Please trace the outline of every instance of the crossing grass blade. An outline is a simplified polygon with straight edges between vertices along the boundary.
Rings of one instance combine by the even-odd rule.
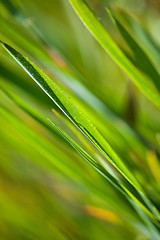
[[[102,24],[98,19],[93,12],[89,7],[84,0],[70,0],[70,2],[80,18],[84,24],[100,44],[108,53],[118,65],[131,79],[146,96],[159,108],[160,108],[160,104],[159,89],[158,90],[153,82],[153,81],[139,71],[125,55],[112,39]]]
[[[112,13],[112,12],[107,9],[107,11],[112,20],[119,30],[124,39],[126,43],[130,48],[133,53],[134,57],[133,61],[134,65],[136,65],[138,69],[140,69],[153,81],[155,85],[158,90],[160,89],[160,76],[153,64],[152,62],[147,55],[143,50],[133,38],[129,33]]]
[[[153,64],[154,62],[154,67],[155,67],[158,73],[160,73],[159,71],[160,55],[160,49],[158,45],[154,39],[150,34],[148,30],[145,29],[142,25],[142,23],[137,21],[132,15],[128,13],[124,10],[120,9],[117,10],[115,14],[117,14],[117,18],[122,20],[130,34],[135,33],[132,36],[143,50],[152,61]]]

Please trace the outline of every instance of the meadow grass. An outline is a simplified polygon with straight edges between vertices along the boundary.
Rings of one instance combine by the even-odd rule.
[[[160,87],[160,79],[159,66],[160,60],[159,33],[155,32],[159,11],[157,5],[152,5],[147,1],[128,1],[93,1],[76,0],[46,1],[16,1],[6,0],[0,2],[0,127],[0,239],[56,239],[91,239],[95,240],[126,239],[146,239],[159,240],[160,236],[160,150],[160,99],[159,95]]]

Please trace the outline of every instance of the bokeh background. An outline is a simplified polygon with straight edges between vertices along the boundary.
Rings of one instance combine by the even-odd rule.
[[[96,159],[105,165],[103,157],[68,121],[55,105],[17,64],[1,46],[0,49],[0,191],[0,239],[5,240],[58,239],[81,239],[85,240],[128,239],[144,240],[149,238],[144,223],[127,200],[116,189],[85,162],[61,136],[52,129],[47,120],[49,118],[63,128],[67,133]],[[149,197],[156,207],[160,208],[159,188],[160,174],[159,158],[160,154],[160,112],[133,84],[130,80],[104,51],[83,25],[67,0],[0,0],[0,38],[18,50],[33,61],[49,75],[75,102],[91,119],[110,144],[134,174]],[[128,54],[132,54],[132,50],[128,46],[107,13],[106,8],[110,9],[117,16],[137,42],[146,52],[156,67],[160,60],[160,2],[155,0],[87,0],[88,3],[101,21],[117,44]],[[16,103],[22,101],[46,119],[46,127],[37,121]],[[10,93],[15,94],[12,100]]]

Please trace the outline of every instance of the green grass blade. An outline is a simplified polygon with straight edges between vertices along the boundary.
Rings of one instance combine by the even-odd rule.
[[[8,45],[4,43],[1,43],[4,47],[12,56],[24,69],[33,79],[43,90],[56,104],[71,121],[75,124],[77,128],[83,132],[95,145],[95,146],[101,150],[101,151],[107,158],[126,178],[126,179],[139,189],[140,189],[139,185],[133,175],[127,169],[121,160],[102,136],[95,127],[90,121],[74,104],[56,84],[34,64],[32,63],[26,58],[14,49]]]
[[[142,192],[141,188],[132,174],[126,167],[121,160],[107,142],[90,121],[74,104],[56,84],[34,64],[27,59],[14,49],[5,43],[1,43],[6,49],[24,69],[34,80],[45,92],[57,105],[64,113],[76,126],[80,130],[84,133],[107,158],[116,168],[128,181],[127,187],[128,186],[132,192],[133,188],[137,196],[137,190],[140,198],[144,199],[144,201],[157,219],[159,215],[152,204],[149,202]]]
[[[119,66],[132,80],[139,88],[154,104],[160,108],[160,106],[159,89],[157,89],[152,81],[141,73],[130,61],[116,44],[109,35],[104,27],[92,11],[85,2],[84,0],[70,0],[71,3],[76,12],[88,29],[100,44],[108,53],[114,60]]]

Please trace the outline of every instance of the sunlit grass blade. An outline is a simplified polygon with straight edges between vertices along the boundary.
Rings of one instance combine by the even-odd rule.
[[[75,124],[77,128],[83,132],[95,145],[97,147],[98,147],[111,163],[127,178],[128,182],[129,181],[138,188],[140,188],[137,182],[132,174],[127,169],[123,163],[117,155],[103,137],[93,125],[90,121],[74,104],[71,99],[69,99],[61,89],[45,74],[34,64],[32,63],[26,58],[14,49],[8,45],[4,43],[1,44],[6,48],[6,49],[33,79],[45,92],[57,105],[70,120]]]
[[[143,199],[145,203],[156,217],[156,218],[160,217],[158,213],[152,205],[142,193],[142,191],[139,185],[131,173],[127,169],[123,163],[113,150],[105,140],[102,136],[88,119],[74,104],[54,82],[46,75],[34,64],[30,62],[30,61],[8,45],[4,43],[2,44],[6,49],[36,82],[57,105],[64,113],[77,127],[80,130],[104,153],[107,158],[116,168],[129,182],[128,188],[132,189],[129,191],[140,191],[133,194],[137,195],[138,192],[139,197]],[[133,188],[130,184],[130,183],[134,186]],[[133,190],[134,188],[135,186],[135,190]]]
[[[160,104],[159,89],[157,89],[151,79],[148,78],[141,73],[130,61],[116,44],[109,35],[104,27],[89,7],[85,2],[84,0],[70,0],[71,3],[73,7],[81,19],[88,29],[96,39],[101,45],[109,54],[120,67],[132,80],[146,96],[152,100],[154,104],[160,107]]]

